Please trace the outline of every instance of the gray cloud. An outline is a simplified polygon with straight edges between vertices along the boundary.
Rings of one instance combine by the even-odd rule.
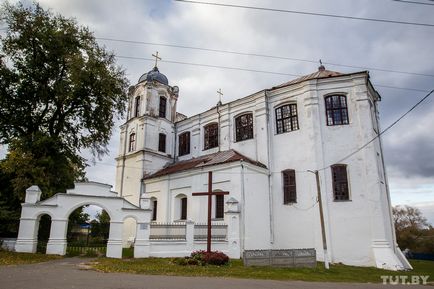
[[[434,60],[431,53],[434,45],[433,28],[345,20],[248,10],[185,4],[167,0],[96,1],[79,0],[75,1],[41,0],[42,5],[69,17],[74,17],[82,24],[94,31],[96,36],[185,45],[277,55],[346,64],[368,67],[375,67],[434,74]],[[384,147],[393,195],[411,195],[409,190],[403,191],[394,185],[405,179],[406,183],[415,188],[421,184],[411,180],[417,179],[430,188],[434,187],[434,137],[433,130],[434,102],[430,101],[384,136]],[[224,103],[254,92],[287,81],[292,77],[162,63],[158,67],[168,76],[170,83],[180,86],[179,111],[188,115],[192,115],[207,109],[217,102],[216,91],[220,87],[224,93]],[[392,19],[420,22],[430,22],[434,8],[389,1],[359,0],[337,0],[325,1],[303,0],[285,1],[258,0],[254,1],[239,1],[240,4],[377,18]],[[278,60],[195,51],[191,50],[100,41],[104,45],[118,55],[145,57],[158,50],[164,59],[169,60],[220,65],[298,74],[306,74],[315,71],[318,65],[314,63]],[[380,108],[382,125],[384,128],[417,101],[424,93],[376,86],[382,97]],[[375,71],[370,72],[373,84],[424,89],[432,88],[434,78]],[[115,169],[113,158],[117,155],[119,137],[116,131],[110,143],[110,155],[102,159],[104,163],[88,169],[89,178],[113,184]],[[132,83],[136,82],[140,75],[152,68],[152,63],[147,61],[129,60],[119,58],[117,62],[125,68]],[[350,73],[358,69],[330,66],[326,68]],[[434,194],[432,190],[426,198],[434,199]]]

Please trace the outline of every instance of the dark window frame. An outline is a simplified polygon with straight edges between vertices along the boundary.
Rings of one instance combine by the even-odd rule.
[[[297,199],[296,180],[296,175],[295,170],[291,169],[287,169],[287,170],[282,171],[282,175],[283,195],[283,202],[284,204],[288,204],[297,203]]]
[[[187,210],[188,208],[187,197],[182,197],[180,200],[180,220],[187,220]]]
[[[135,104],[134,110],[135,108],[134,113],[134,117],[136,117],[140,116],[140,102],[141,98],[142,97],[138,96],[135,98],[135,102],[134,106]]]
[[[204,150],[206,150],[220,146],[219,145],[219,130],[217,121],[204,126]]]
[[[215,198],[215,219],[224,219],[224,195],[216,195]]]
[[[285,104],[275,108],[276,131],[277,134],[280,134],[297,130],[299,129],[298,115],[297,104],[295,103],[288,103],[290,104]]]
[[[159,105],[159,117],[166,118],[167,106],[167,98],[163,96],[160,96]]]
[[[245,113],[240,115],[235,118],[235,138],[236,142],[238,142],[246,140],[253,139],[254,137],[253,128],[254,130],[253,121],[253,113]]]
[[[178,155],[181,156],[187,155],[190,154],[190,132],[188,131],[180,134],[178,137],[179,142],[178,147]]]
[[[350,201],[350,197],[349,184],[347,166],[346,164],[336,164],[331,166],[331,171],[333,191],[333,197],[334,201]]]
[[[127,151],[131,152],[135,150],[136,135],[135,133],[131,133],[129,136],[129,150]]]
[[[166,134],[163,133],[159,133],[159,137],[158,150],[160,152],[166,153]]]
[[[325,106],[326,118],[327,126],[349,125],[349,121],[348,106],[347,96],[342,94],[333,94],[325,96]]]

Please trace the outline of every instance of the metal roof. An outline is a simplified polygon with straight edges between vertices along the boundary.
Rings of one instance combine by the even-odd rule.
[[[276,89],[295,84],[310,80],[316,79],[333,78],[331,77],[345,76],[357,74],[362,73],[367,73],[367,71],[363,71],[352,73],[342,73],[334,71],[323,69],[320,67],[321,68],[317,71],[311,74],[306,75],[284,83],[277,86],[272,87],[271,89]]]
[[[228,163],[242,160],[246,162],[250,163],[259,167],[266,168],[265,165],[257,161],[255,161],[243,155],[232,149],[198,157],[183,161],[179,161],[169,165],[153,174],[145,176],[144,175],[144,179],[149,179],[163,176],[181,172],[193,169]]]

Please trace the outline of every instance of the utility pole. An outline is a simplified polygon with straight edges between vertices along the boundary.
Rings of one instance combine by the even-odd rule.
[[[320,184],[319,173],[316,169],[316,171],[311,171],[309,170],[308,172],[314,173],[316,178],[317,192],[317,198],[319,206],[320,220],[321,227],[322,239],[324,258],[324,264],[326,269],[329,269],[329,265],[327,249],[327,244],[325,228],[324,219],[323,209],[322,204],[321,191]]]

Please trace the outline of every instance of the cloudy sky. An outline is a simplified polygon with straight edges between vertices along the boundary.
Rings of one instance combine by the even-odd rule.
[[[151,58],[151,54],[158,50],[163,59],[158,68],[169,78],[170,84],[180,86],[178,110],[187,115],[193,115],[209,108],[218,101],[216,90],[221,88],[224,94],[223,101],[227,102],[284,82],[301,75],[316,71],[319,58],[325,63],[327,69],[343,72],[352,72],[366,69],[370,70],[371,79],[382,97],[381,107],[381,123],[383,128],[391,123],[434,87],[434,27],[363,21],[193,4],[164,0],[101,0],[40,0],[41,5],[65,16],[76,18],[80,24],[88,26],[97,37],[145,42],[154,44],[136,44],[98,39],[99,43],[119,56],[117,61],[126,71],[131,83],[135,84],[140,76],[152,68],[152,61],[124,58],[126,57]],[[387,168],[393,204],[416,205],[434,224],[434,95],[383,137]],[[217,0],[214,2],[311,12],[434,24],[434,5],[419,5],[390,0],[241,0],[237,1]],[[114,184],[115,168],[113,160],[117,153],[119,141],[117,129],[110,144],[110,154],[87,169],[88,179]],[[163,44],[196,47],[278,56],[309,61],[276,59],[179,48],[156,44]],[[208,67],[173,62],[200,64],[274,72],[265,73]],[[387,72],[383,70],[401,71],[410,73]],[[419,0],[426,3],[434,3],[427,0]]]

